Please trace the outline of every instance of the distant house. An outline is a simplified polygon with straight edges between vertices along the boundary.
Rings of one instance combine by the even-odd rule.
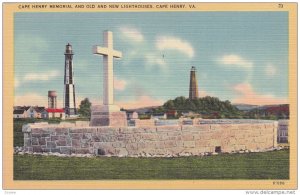
[[[27,115],[27,118],[37,118],[37,113],[34,108],[35,107],[29,106],[25,106],[23,107]]]
[[[139,116],[137,112],[133,111],[126,111],[127,120],[136,119],[138,119]]]
[[[34,107],[34,108],[36,112],[36,118],[41,118],[45,119],[48,118],[48,113],[45,108],[46,107],[39,107],[38,106]]]
[[[167,118],[176,118],[178,114],[176,110],[168,110],[166,114],[167,114]]]
[[[65,114],[64,109],[51,108],[47,108],[46,110],[48,114],[48,118],[56,118],[65,119]]]
[[[17,109],[13,111],[13,118],[27,118],[27,117],[26,113],[24,109]]]
[[[279,120],[278,122],[277,141],[279,143],[288,143],[288,134],[289,120]]]
[[[151,115],[151,119],[167,119],[167,114],[165,113],[155,113],[157,114],[153,114]]]

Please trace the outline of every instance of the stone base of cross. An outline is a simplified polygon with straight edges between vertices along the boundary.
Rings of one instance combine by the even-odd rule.
[[[127,120],[126,113],[120,111],[120,108],[116,105],[114,105],[114,94],[113,96],[114,89],[113,66],[113,58],[122,58],[122,53],[113,49],[113,33],[109,31],[104,31],[103,36],[104,47],[96,46],[93,47],[93,53],[99,55],[103,55],[103,105],[99,106],[93,106],[91,110],[91,117],[90,126],[116,126],[118,127],[123,126],[127,126]]]
[[[90,126],[104,126],[119,127],[123,127],[127,126],[127,117],[125,112],[121,111],[111,111],[117,109],[118,106],[115,107],[103,105],[99,105],[97,106],[93,106],[91,109],[91,115]]]

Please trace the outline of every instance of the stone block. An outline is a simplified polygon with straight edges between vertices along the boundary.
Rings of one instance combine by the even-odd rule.
[[[167,150],[169,153],[177,155],[181,153],[186,149],[182,147],[173,147],[171,148],[167,148]]]
[[[47,152],[47,153],[51,151],[50,148],[42,148],[42,152],[45,153],[43,152]]]
[[[83,135],[82,133],[71,133],[70,136],[72,139],[81,139]]]
[[[209,140],[196,140],[195,143],[195,147],[199,148],[200,147],[205,147],[209,146]]]
[[[40,136],[43,137],[49,137],[50,139],[50,133],[44,133]]]
[[[38,140],[40,145],[46,145],[46,142],[45,137],[40,137],[42,138],[38,138],[40,139]]]
[[[171,137],[175,136],[176,137],[181,135],[183,133],[180,131],[173,131],[171,132],[167,132],[167,135]]]
[[[183,144],[184,147],[187,148],[194,148],[195,146],[195,141],[184,141]]]
[[[155,127],[142,127],[145,133],[156,133],[157,132]]]
[[[32,146],[33,150],[33,152],[35,152],[39,153],[43,152],[41,146]]]
[[[82,138],[85,139],[92,139],[92,134],[90,133],[84,133]]]
[[[81,144],[79,139],[72,139],[72,140],[71,144],[72,142],[72,147],[77,147],[75,148],[80,147],[81,147]]]
[[[88,127],[89,125],[89,121],[75,121],[75,126],[78,127]]]
[[[143,133],[142,135],[141,133],[141,138],[145,140],[152,140],[150,141],[158,140],[158,135],[155,133]]]
[[[40,138],[41,136],[41,134],[31,134],[31,137],[36,138]]]
[[[70,137],[66,137],[66,140],[65,138],[67,146],[72,146],[72,139]]]
[[[252,128],[253,129],[251,124],[240,124],[236,125],[238,128],[238,130],[248,130]]]
[[[56,141],[57,146],[67,146],[67,144],[66,140],[60,140]]]
[[[181,128],[177,125],[173,126],[157,126],[157,131],[158,133],[165,132],[172,132],[177,131]]]
[[[117,131],[117,129],[112,127],[92,127],[97,129],[97,134],[112,134]]]
[[[32,128],[31,131],[32,134],[41,134],[45,132],[42,128]]]
[[[25,150],[25,152],[33,152],[33,147],[26,147]]]
[[[55,131],[56,135],[67,135],[69,132],[69,128],[55,128]]]
[[[25,132],[23,135],[24,135],[24,138],[30,138],[31,136],[31,134]]]
[[[113,148],[111,149],[115,148],[113,146],[113,142],[97,142],[93,144],[93,147],[96,148]]]
[[[79,154],[89,154],[90,152],[91,151],[87,148],[76,148],[74,153]]]
[[[69,122],[60,122],[59,126],[62,127],[74,127],[75,125],[75,123]]]
[[[31,138],[24,138],[24,146],[27,147],[31,146],[32,145],[31,142]]]
[[[89,141],[87,141],[81,140],[81,148],[86,148],[90,147]]]
[[[30,133],[32,131],[31,124],[26,124],[22,126],[22,132],[25,133]]]
[[[222,136],[222,134],[218,132],[217,133],[213,133],[211,137],[211,139],[217,139],[221,140]]]
[[[194,140],[194,138],[193,134],[189,133],[183,133],[182,136],[181,135],[183,141],[190,141]]]
[[[115,150],[115,154],[120,157],[124,157],[128,155],[128,150],[127,152],[126,148],[118,148]]]
[[[56,148],[56,143],[52,141],[48,141],[50,142],[46,142],[47,149],[48,148],[52,148],[50,149],[55,148]]]
[[[126,145],[125,148],[126,146],[127,151],[138,150],[138,147],[137,143],[128,143],[130,144],[126,144]]]
[[[161,149],[165,148],[164,141],[155,141],[155,148],[157,149]]]
[[[144,143],[143,141],[144,147],[144,148],[148,149],[152,149],[150,148],[154,149],[156,146],[155,141],[145,141]]]
[[[169,139],[169,135],[168,137],[167,133],[159,133],[158,136],[158,140],[163,141],[168,140]]]
[[[148,130],[152,130],[151,131],[155,130],[156,133],[156,128],[154,128],[155,126],[155,121],[153,119],[149,119],[143,120],[136,119],[135,122],[135,126],[138,127],[154,127]]]
[[[51,136],[51,141],[57,141],[59,138],[59,136]]]
[[[221,146],[221,140],[219,139],[213,139],[209,141],[209,146],[216,147],[217,146]]]
[[[176,145],[176,141],[168,140],[164,142],[165,149],[166,148],[170,148],[178,146]]]
[[[181,140],[181,137],[180,136],[176,137],[178,136],[170,136],[169,135],[168,140],[174,140],[172,141]]]
[[[176,141],[177,148],[178,147],[184,147],[184,141],[179,140],[181,141]]]
[[[163,149],[156,149],[155,152],[156,155],[165,156],[165,155],[167,152],[167,150],[162,148]]]
[[[98,136],[94,135],[92,137],[92,142],[100,142],[100,138]]]
[[[58,148],[50,148],[50,152],[53,153],[61,153],[60,149]]]
[[[34,145],[39,145],[38,138],[32,137],[31,142],[32,140],[31,144]]]
[[[83,131],[84,133],[88,133],[95,134],[97,133],[97,128],[93,127],[88,127],[90,128],[84,128]]]
[[[70,155],[72,151],[72,148],[70,147],[60,147],[60,151],[62,154],[66,154]]]
[[[143,142],[139,142],[138,141],[137,146],[139,150],[142,149],[146,148],[146,144]]]
[[[132,128],[131,131],[131,133],[137,134],[138,133],[145,133],[145,132],[144,128]],[[127,133],[128,133],[128,132],[127,131]]]
[[[99,138],[96,138],[100,141],[98,142],[112,142],[117,141],[117,137],[114,135],[105,134],[102,134],[97,136]]]
[[[113,147],[118,148],[124,148],[125,147],[125,143],[123,142],[117,141],[119,142],[113,142],[112,145]]]
[[[84,129],[82,128],[71,128],[69,131],[70,134],[77,134],[82,133],[80,134],[84,133]]]
[[[119,127],[123,127],[127,126],[127,120],[126,113],[122,111],[110,112],[104,111],[104,108],[98,107],[100,108],[94,108],[96,109],[92,111],[91,117],[90,126],[104,126]]]
[[[210,131],[210,125],[206,124],[202,124],[197,126],[196,126],[199,132],[200,131]]]

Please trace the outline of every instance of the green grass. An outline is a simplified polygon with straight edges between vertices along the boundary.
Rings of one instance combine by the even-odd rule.
[[[289,150],[276,151],[261,153],[235,154],[224,154],[216,156],[198,157],[162,158],[124,158],[110,157],[84,158],[68,157],[68,158],[49,156],[14,155],[14,180],[91,180],[114,179],[136,179],[140,180],[147,179],[289,179]]]

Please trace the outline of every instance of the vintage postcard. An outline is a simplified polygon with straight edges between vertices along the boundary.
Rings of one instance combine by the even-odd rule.
[[[297,3],[51,3],[3,3],[3,122],[3,183],[4,189],[259,189],[294,190],[297,186]]]

